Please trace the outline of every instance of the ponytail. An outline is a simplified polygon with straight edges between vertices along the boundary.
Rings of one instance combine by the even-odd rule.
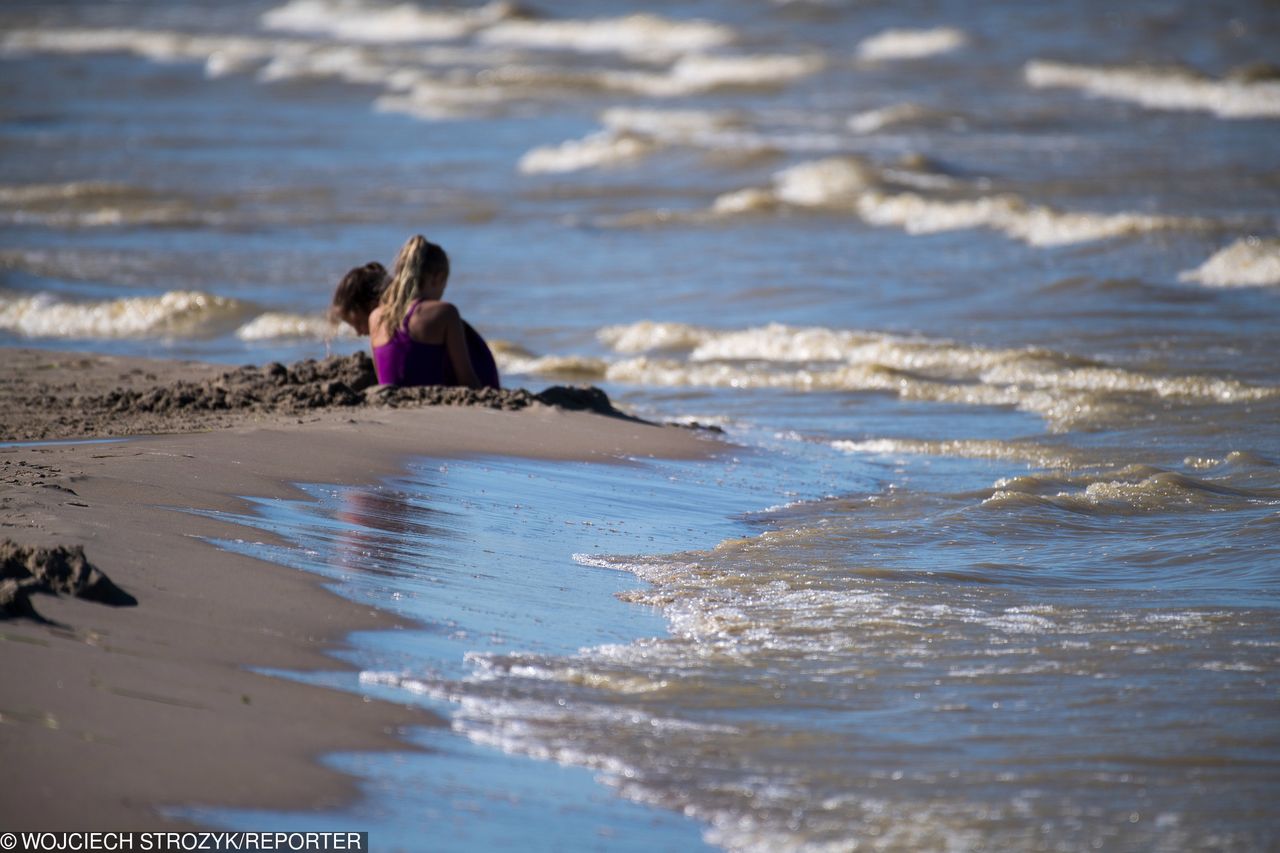
[[[382,321],[387,335],[392,336],[400,326],[414,301],[420,298],[421,290],[430,284],[446,282],[449,274],[449,262],[444,250],[421,235],[415,235],[408,240],[401,249],[395,261],[390,279],[381,295]]]

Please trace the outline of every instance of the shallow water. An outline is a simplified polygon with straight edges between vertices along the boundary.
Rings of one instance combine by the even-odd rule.
[[[451,252],[451,297],[494,344],[509,384],[590,381],[638,413],[721,425],[737,448],[713,463],[617,469],[480,461],[423,467],[402,481],[261,511],[297,545],[257,552],[334,577],[348,593],[420,617],[423,631],[360,638],[361,688],[446,709],[458,734],[432,744],[478,774],[477,798],[506,802],[494,775],[547,774],[546,801],[592,799],[571,840],[544,821],[540,846],[714,844],[733,849],[1269,849],[1280,835],[1269,807],[1280,791],[1277,598],[1280,533],[1280,145],[1280,83],[1259,64],[1280,36],[1280,10],[1270,3],[852,4],[838,2],[550,3],[531,21],[503,6],[295,2],[10,4],[0,14],[0,343],[245,362],[358,349],[322,321],[331,287],[349,265],[392,256],[407,234],[422,230]],[[385,762],[343,757],[369,779],[363,819],[409,840],[417,801],[393,794],[417,778],[435,815],[458,815],[463,782],[434,785],[430,756]],[[458,846],[484,843],[468,826],[510,827],[485,809],[455,825]],[[650,812],[590,787],[593,772]],[[557,771],[524,755],[591,768]]]

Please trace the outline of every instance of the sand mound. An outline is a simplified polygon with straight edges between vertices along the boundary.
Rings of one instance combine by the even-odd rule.
[[[26,617],[44,621],[30,601],[31,594],[67,595],[115,606],[132,606],[137,604],[136,599],[116,586],[109,578],[87,560],[81,546],[34,547],[22,546],[8,539],[0,541],[0,618]]]
[[[403,407],[436,405],[475,406],[512,411],[539,404],[627,418],[611,404],[606,394],[599,389],[555,386],[536,393],[523,389],[472,389],[452,387],[403,388],[377,385],[373,364],[367,352],[318,360],[305,360],[286,366],[278,363],[243,367],[198,380],[181,379],[149,386],[121,385],[103,393],[81,393],[79,389],[36,384],[15,395],[5,415],[0,415],[0,440],[44,440],[75,437],[108,437],[148,433],[189,431],[229,425],[262,416],[295,415],[324,409],[375,406]]]

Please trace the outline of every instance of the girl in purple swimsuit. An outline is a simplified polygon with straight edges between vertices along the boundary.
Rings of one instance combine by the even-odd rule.
[[[478,376],[468,349],[466,327],[455,305],[442,300],[449,273],[449,261],[443,249],[418,234],[407,241],[397,257],[389,281],[381,264],[373,263],[349,271],[335,292],[332,315],[352,325],[358,333],[370,335],[378,381],[386,385],[461,385],[476,388],[489,384]]]

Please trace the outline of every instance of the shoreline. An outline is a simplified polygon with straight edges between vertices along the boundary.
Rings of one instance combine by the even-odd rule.
[[[206,540],[245,537],[246,528],[190,511],[244,511],[246,498],[305,498],[295,483],[364,484],[399,473],[406,458],[495,454],[547,459],[615,460],[627,456],[699,457],[716,447],[686,430],[536,406],[517,412],[478,407],[330,408],[250,420],[205,432],[137,437],[121,441],[29,444],[0,446],[2,536],[24,545],[84,545],[87,558],[139,602],[135,607],[114,607],[77,599],[38,595],[32,601],[51,625],[20,618],[0,622],[7,677],[0,682],[0,735],[6,760],[22,780],[0,807],[5,825],[68,829],[133,829],[182,825],[157,809],[182,806],[307,810],[329,809],[358,797],[358,781],[317,761],[328,753],[415,749],[396,734],[407,727],[441,725],[443,720],[423,710],[262,675],[248,669],[349,670],[332,652],[343,648],[351,632],[395,628],[402,620],[342,598],[313,575],[220,550]],[[195,365],[128,359],[128,370],[182,375]],[[73,383],[99,387],[121,364],[112,356],[107,370]],[[66,371],[84,359],[102,358],[71,353]],[[22,386],[7,370],[5,390]]]

